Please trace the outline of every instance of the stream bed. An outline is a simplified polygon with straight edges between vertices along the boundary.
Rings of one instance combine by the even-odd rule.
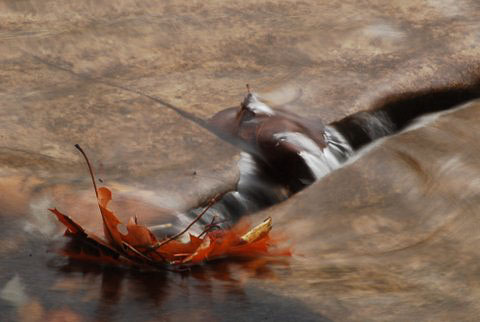
[[[55,206],[91,231],[101,231],[101,221],[85,165],[73,145],[79,143],[87,152],[102,184],[113,190],[113,208],[123,221],[135,215],[147,226],[173,222],[180,214],[205,203],[213,195],[235,190],[240,174],[240,151],[166,105],[175,105],[203,120],[222,110],[240,105],[247,83],[269,103],[307,118],[321,118],[327,125],[374,106],[386,96],[471,84],[479,74],[480,8],[477,1],[372,1],[367,4],[356,1],[221,1],[87,1],[35,0],[13,1],[0,1],[0,298],[0,321],[232,321],[262,320],[271,321],[474,321],[480,313],[480,144],[480,106],[477,100],[447,113],[426,117],[414,126],[362,148],[341,167],[282,202],[251,215],[252,223],[272,216],[275,231],[285,234],[295,253],[288,261],[216,261],[183,273],[138,271],[70,260],[55,252],[66,242],[60,225],[47,209]]]

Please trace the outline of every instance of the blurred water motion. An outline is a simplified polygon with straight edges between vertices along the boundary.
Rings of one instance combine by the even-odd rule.
[[[8,1],[0,1],[0,63],[0,217],[0,317],[1,321],[110,320],[289,320],[322,321],[475,320],[480,311],[478,226],[480,151],[477,143],[480,115],[478,102],[413,130],[382,140],[362,153],[360,157],[281,204],[255,215],[253,222],[272,215],[275,229],[288,234],[297,254],[287,263],[218,263],[194,269],[187,275],[141,272],[76,263],[50,252],[64,242],[59,226],[45,208],[55,206],[78,219],[82,225],[96,231],[101,226],[84,164],[72,145],[79,142],[92,158],[98,177],[113,190],[116,203],[112,206],[123,218],[136,214],[141,222],[152,225],[171,222],[177,213],[198,205],[216,193],[232,190],[238,179],[239,152],[188,120],[137,92],[164,99],[204,119],[241,101],[246,82],[271,102],[307,117],[311,114],[329,123],[372,106],[376,100],[388,94],[468,83],[478,71],[480,12],[477,1],[372,1],[368,5],[354,1],[263,2],[251,1],[202,2],[180,1],[170,2],[123,0],[118,2]]]

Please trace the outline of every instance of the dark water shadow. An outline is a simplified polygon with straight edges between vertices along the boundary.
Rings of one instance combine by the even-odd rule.
[[[76,279],[81,275],[83,280],[93,281],[92,286],[98,287],[98,299],[82,310],[87,316],[103,321],[129,321],[140,317],[147,319],[154,318],[208,320],[219,321],[236,319],[243,320],[264,320],[285,321],[299,318],[303,321],[327,321],[327,319],[312,311],[299,302],[269,293],[251,285],[260,280],[274,283],[278,277],[275,267],[279,265],[288,271],[288,262],[279,262],[275,263],[265,260],[250,261],[244,260],[217,260],[201,266],[196,266],[187,271],[181,272],[144,271],[92,264],[70,259],[58,267],[48,265],[50,269],[56,270],[57,276],[66,279]]]
[[[32,301],[38,302],[47,317],[49,313],[66,309],[89,321],[135,321],[139,320],[182,321],[186,320],[199,321],[227,321],[237,320],[290,321],[296,319],[303,321],[327,321],[327,319],[299,301],[273,294],[275,283],[290,272],[288,262],[273,262],[266,260],[216,260],[181,273],[165,271],[147,271],[121,267],[117,267],[69,259],[51,251],[66,242],[62,239],[53,241],[29,235],[23,246],[16,251],[1,259],[0,289],[15,276],[19,277],[27,298],[25,305]],[[19,312],[22,308],[0,298],[0,321],[18,320]],[[267,292],[262,285],[270,284]]]

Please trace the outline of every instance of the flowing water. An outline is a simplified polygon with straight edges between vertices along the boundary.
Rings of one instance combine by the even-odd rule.
[[[480,111],[477,92],[471,90],[478,72],[480,13],[477,1],[373,1],[367,5],[357,1],[281,1],[170,2],[123,0],[118,2],[14,1],[0,1],[0,179],[0,321],[203,321],[260,320],[283,321],[353,321],[476,320],[480,313],[480,233],[480,147],[478,143]],[[113,189],[112,207],[124,222],[134,215],[161,235],[184,227],[214,194],[224,195],[193,231],[198,231],[215,216],[228,225],[245,215],[255,223],[271,215],[275,231],[285,234],[295,253],[288,260],[216,261],[182,273],[141,271],[69,260],[56,252],[67,244],[62,227],[46,209],[54,206],[76,219],[82,226],[101,235],[101,222],[85,164],[72,146],[79,142],[91,158],[99,183]],[[322,151],[309,137],[297,132],[278,132],[276,139],[301,147],[300,155],[313,178],[297,178],[304,189],[295,194],[242,146],[238,149],[218,138],[204,120],[241,101],[247,81],[275,111],[278,107],[310,120],[323,119],[328,146]]]
[[[33,319],[40,316],[54,319],[66,316],[74,319],[118,320],[149,319],[175,320],[180,319],[219,320],[235,318],[244,320],[252,318],[317,320],[328,319],[317,312],[313,312],[300,301],[291,299],[281,293],[277,294],[255,287],[255,281],[264,281],[267,285],[292,274],[289,259],[276,262],[262,261],[219,261],[181,273],[138,271],[70,260],[55,253],[65,241],[52,217],[46,217],[45,210],[50,204],[37,201],[30,204],[30,215],[25,218],[15,218],[2,228],[3,243],[7,251],[1,265],[15,269],[3,275],[3,285],[0,295],[3,302],[2,316],[8,320]],[[238,164],[240,177],[235,191],[226,193],[221,200],[215,204],[202,221],[192,229],[192,233],[199,233],[214,215],[227,227],[240,217],[250,214],[285,200],[290,196],[283,187],[262,171],[252,156],[243,152]],[[323,152],[310,141],[291,133],[281,134],[284,138],[305,148],[306,155],[301,155],[318,181],[344,164],[350,164],[349,158],[356,160],[372,148],[363,149],[356,153],[333,127],[328,126],[325,132],[331,143]],[[372,137],[372,143],[381,136],[394,134],[390,128],[369,119],[367,114],[362,114],[360,121],[366,133],[383,133]],[[450,118],[449,114],[431,114],[426,118],[412,119],[411,126],[404,133],[429,126],[439,118]],[[201,207],[186,214],[173,215],[172,226],[176,231],[189,223]],[[447,175],[461,166],[453,158],[438,175]],[[366,221],[359,229],[372,229],[379,224]],[[346,274],[341,268],[329,268],[328,274]],[[456,204],[457,212],[470,204]],[[474,106],[466,105],[462,110],[479,109]],[[432,181],[432,185],[444,185],[441,181]],[[326,277],[333,282],[340,277]],[[156,229],[157,234],[166,233],[161,229]],[[391,225],[387,221],[380,225]],[[379,124],[382,128],[372,129]],[[408,161],[415,165],[418,161]],[[322,275],[315,274],[317,280]],[[14,251],[8,252],[8,246]],[[296,236],[296,243],[301,242]]]

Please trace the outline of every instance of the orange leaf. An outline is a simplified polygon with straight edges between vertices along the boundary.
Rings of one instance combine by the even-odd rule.
[[[210,255],[212,257],[218,257],[223,256],[227,254],[229,249],[240,242],[241,242],[241,240],[238,235],[231,231],[226,231],[221,238],[214,239],[215,245]]]
[[[98,188],[98,202],[100,209],[103,221],[104,231],[105,236],[108,242],[118,249],[122,249],[122,236],[118,230],[117,226],[120,222],[114,213],[106,208],[112,197],[111,191],[104,187]]]
[[[189,256],[182,261],[182,263],[198,263],[206,260],[207,259],[209,254],[215,245],[215,243],[208,236],[204,238],[204,239],[200,245],[193,254]]]
[[[179,257],[187,257],[194,253],[199,247],[202,243],[204,239],[199,238],[190,234],[190,242],[186,243],[178,242],[180,241],[173,240],[168,243],[161,246],[161,247],[157,248],[156,253],[160,255],[166,259],[170,262],[179,260]]]
[[[112,194],[110,190],[108,188],[104,187],[101,187],[97,190],[98,194],[98,202],[102,207],[106,208],[108,204],[112,199]]]
[[[149,265],[157,268],[161,265],[176,264],[197,264],[213,258],[224,257],[245,257],[249,258],[263,256],[287,256],[291,255],[290,249],[276,249],[271,247],[279,241],[270,237],[269,233],[272,226],[271,217],[253,228],[244,220],[229,230],[217,230],[210,232],[203,238],[190,235],[189,243],[183,243],[176,240],[167,239],[152,252],[149,246],[154,246],[160,242],[146,226],[137,224],[136,218],[131,218],[126,226],[128,234],[124,235],[118,229],[118,225],[122,223],[115,214],[106,207],[112,199],[112,192],[103,186],[97,190],[98,196],[98,203],[101,213],[106,241],[92,234],[88,234],[84,229],[69,217],[61,213],[56,209],[50,209],[60,222],[67,227],[66,233],[80,242],[80,249],[76,248],[64,251],[66,255],[73,258],[113,263],[135,265]]]
[[[70,217],[65,215],[61,213],[55,208],[56,209],[49,209],[58,219],[61,222],[67,227],[67,232],[74,235],[85,233],[82,227],[73,221]]]
[[[104,241],[95,235],[85,232],[85,230],[68,216],[61,213],[56,209],[48,209],[55,214],[59,221],[63,223],[67,228],[66,234],[72,237],[78,243],[77,246],[81,246],[79,250],[78,247],[68,247],[63,250],[64,254],[71,258],[90,260],[93,259],[96,261],[112,263],[118,263],[120,255],[117,251],[110,246]]]
[[[129,221],[127,225],[127,229],[128,233],[127,235],[121,235],[122,241],[126,242],[134,247],[139,247],[146,248],[147,246],[151,246],[157,242],[156,238],[150,230],[145,226],[136,224],[133,216]]]

